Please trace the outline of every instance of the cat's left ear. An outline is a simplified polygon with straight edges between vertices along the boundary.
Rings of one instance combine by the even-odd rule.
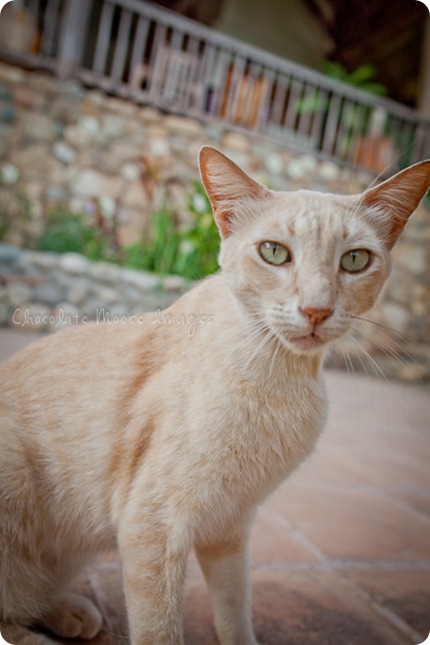
[[[215,221],[223,239],[231,234],[234,225],[235,213],[235,208],[240,200],[250,199],[255,200],[263,199],[271,192],[267,188],[252,179],[232,161],[216,149],[209,146],[205,146],[200,149],[199,162],[202,181],[212,206]]]
[[[400,172],[391,178],[364,193],[361,203],[365,206],[372,208],[378,217],[382,216],[383,229],[389,248],[392,248],[400,235],[409,217],[418,206],[430,187],[430,159],[416,164]]]

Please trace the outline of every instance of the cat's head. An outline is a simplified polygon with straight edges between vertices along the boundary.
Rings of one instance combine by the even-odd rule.
[[[389,274],[391,265],[390,252],[408,219],[430,187],[430,161],[421,162],[399,173],[392,178],[360,195],[348,196],[301,190],[296,192],[273,191],[254,181],[230,160],[214,148],[204,146],[199,154],[202,180],[212,205],[215,220],[221,235],[220,265],[242,307],[265,329],[295,353],[307,353],[321,350],[324,346],[345,334],[350,328],[354,318],[366,312],[375,302]]]

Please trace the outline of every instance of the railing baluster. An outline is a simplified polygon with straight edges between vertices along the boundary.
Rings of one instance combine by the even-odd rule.
[[[270,114],[270,106],[275,80],[275,73],[272,69],[264,67],[263,70],[261,80],[264,91],[264,96],[260,112],[260,116],[258,126],[258,130],[263,133],[266,131],[269,120]]]
[[[413,153],[411,158],[413,163],[417,162],[422,159],[426,159],[430,158],[430,130],[426,130],[422,125],[418,125],[412,124],[415,130],[414,143]]]
[[[263,93],[263,88],[260,76],[261,74],[261,66],[253,62],[249,67],[246,73],[245,87],[243,94],[243,107],[242,124],[249,128],[255,129],[258,124],[260,115],[261,103],[264,98]]]
[[[184,32],[174,29],[173,32],[171,43],[171,47],[173,51],[177,50],[178,51],[182,51],[182,47],[184,39]]]
[[[29,0],[29,5],[28,5],[31,17],[27,25],[26,32],[25,40],[29,43],[32,54],[33,53],[37,40],[36,34],[33,32],[35,25],[39,26],[40,4],[40,0]],[[50,53],[51,55],[55,52],[52,49]],[[36,27],[36,28],[38,32],[38,28]]]
[[[424,127],[424,125],[418,126],[420,131],[423,134],[422,138],[423,142],[421,150],[422,150],[419,159],[430,159],[430,127]]]
[[[348,130],[349,108],[350,105],[348,101],[344,101],[341,106],[338,123],[338,127],[335,140],[333,144],[333,151],[334,155],[340,157],[338,158],[344,159],[347,152],[347,134]]]
[[[108,52],[111,34],[114,7],[110,3],[105,1],[103,5],[100,21],[98,28],[98,35],[93,68],[95,72],[101,75],[106,75],[106,68]]]
[[[182,88],[181,83],[183,75],[183,70],[186,63],[182,50],[184,36],[183,32],[174,30],[172,36],[171,43],[166,48],[167,61],[162,100],[167,108],[176,104],[180,104]]]
[[[355,151],[357,143],[357,132],[356,132],[358,120],[357,119],[357,115],[359,115],[359,107],[356,102],[348,104],[348,121],[346,124],[345,135],[345,143],[344,150],[340,152],[344,160],[352,164],[354,161]]]
[[[131,25],[132,13],[126,10],[122,10],[121,15],[119,29],[116,41],[111,75],[115,83],[121,84],[123,77],[127,52],[129,45],[129,38]]]
[[[165,50],[165,41],[167,29],[164,24],[156,24],[152,44],[148,69],[149,85],[149,96],[151,100],[155,102],[162,97],[167,60],[167,54]]]
[[[247,81],[244,75],[246,64],[246,60],[238,56],[234,55],[233,62],[228,71],[229,81],[229,88],[227,101],[225,118],[229,121],[235,123],[242,123],[241,112],[243,101],[243,92],[246,92],[246,85]]]
[[[213,103],[211,110],[211,114],[224,119],[228,102],[229,93],[228,70],[231,63],[232,53],[218,49],[217,52],[218,56],[218,60],[215,60],[215,74]]]
[[[212,105],[214,99],[215,91],[213,80],[215,65],[216,48],[210,43],[205,42],[203,52],[200,68],[198,75],[198,83],[202,85],[202,94],[200,106],[200,110],[197,110],[197,104],[195,114],[199,113],[204,115],[211,113]]]
[[[91,0],[84,3],[73,0],[65,0],[62,7],[61,20],[56,65],[56,70],[58,75],[62,77],[67,77],[72,75],[80,69],[84,42],[87,32],[90,11],[92,4]]]
[[[409,145],[409,163],[413,163],[419,160],[419,158],[417,155],[417,151],[419,147],[419,140],[418,129],[416,125],[408,121],[408,126],[409,134],[408,138],[410,142]]]
[[[48,4],[45,10],[44,16],[43,27],[41,37],[41,52],[48,56],[52,56],[55,54],[56,44],[56,33],[58,28],[59,10],[60,0],[49,0]]]
[[[301,109],[296,110],[298,119],[296,128],[300,135],[305,135],[308,139],[310,147],[311,145],[311,136],[310,138],[312,121],[312,105],[310,108],[309,105],[315,96],[315,89],[306,84],[304,84],[301,101],[302,99]]]
[[[335,147],[340,115],[342,103],[342,97],[333,94],[329,99],[327,114],[327,118],[323,134],[322,151],[332,156]]]
[[[303,97],[304,82],[300,80],[293,78],[290,88],[290,92],[286,114],[284,120],[284,125],[287,130],[297,132],[297,124],[299,120],[299,107],[300,101]]]
[[[144,57],[149,30],[149,20],[140,16],[139,16],[133,44],[129,74],[132,93],[137,95],[142,92],[142,85],[145,80],[147,71],[145,64]]]
[[[310,132],[310,140],[312,149],[316,151],[320,150],[324,125],[326,117],[326,109],[328,105],[328,94],[320,87],[316,87],[311,100],[311,108],[312,120]]]
[[[188,57],[189,63],[187,73],[184,84],[184,88],[180,104],[181,112],[187,112],[192,106],[194,93],[201,92],[202,89],[198,82],[199,62],[199,50],[200,44],[199,40],[188,33],[188,40],[185,52]]]
[[[408,164],[413,162],[413,155],[415,146],[416,126],[409,121],[405,120],[404,125],[403,136],[402,141],[406,156],[408,160],[407,162]]]

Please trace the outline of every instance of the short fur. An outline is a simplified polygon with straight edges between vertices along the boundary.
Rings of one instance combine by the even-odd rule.
[[[140,323],[83,325],[38,341],[2,364],[0,383],[0,627],[5,638],[19,645],[46,645],[54,640],[29,628],[37,622],[60,636],[92,638],[101,627],[101,615],[89,600],[69,593],[69,584],[81,567],[99,551],[118,546],[122,558],[124,585],[132,645],[182,645],[182,601],[187,555],[195,548],[213,599],[217,635],[222,645],[257,645],[252,629],[247,561],[247,540],[256,507],[312,451],[326,418],[326,400],[321,365],[328,345],[349,331],[354,318],[372,307],[390,271],[390,249],[430,184],[430,162],[419,163],[360,196],[343,196],[305,191],[290,193],[270,191],[254,181],[218,151],[205,146],[200,155],[201,173],[222,238],[220,261],[222,271],[199,284],[167,310],[169,318],[147,314]],[[277,267],[264,261],[258,250],[264,240],[288,246],[292,261]],[[369,267],[358,273],[347,273],[339,267],[344,253],[365,248],[373,254]]]

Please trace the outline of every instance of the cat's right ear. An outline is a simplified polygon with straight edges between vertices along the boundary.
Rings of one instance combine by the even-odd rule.
[[[403,170],[384,182],[366,191],[362,199],[362,204],[372,208],[377,215],[376,221],[380,226],[389,248],[393,247],[404,227],[409,217],[417,207],[426,194],[430,187],[430,159],[415,164]]]
[[[247,199],[262,199],[269,193],[268,189],[252,179],[233,162],[215,148],[208,146],[204,146],[200,149],[199,158],[199,164],[202,181],[212,206],[215,221],[223,239],[231,234],[234,222],[235,212],[235,207],[240,200]]]

